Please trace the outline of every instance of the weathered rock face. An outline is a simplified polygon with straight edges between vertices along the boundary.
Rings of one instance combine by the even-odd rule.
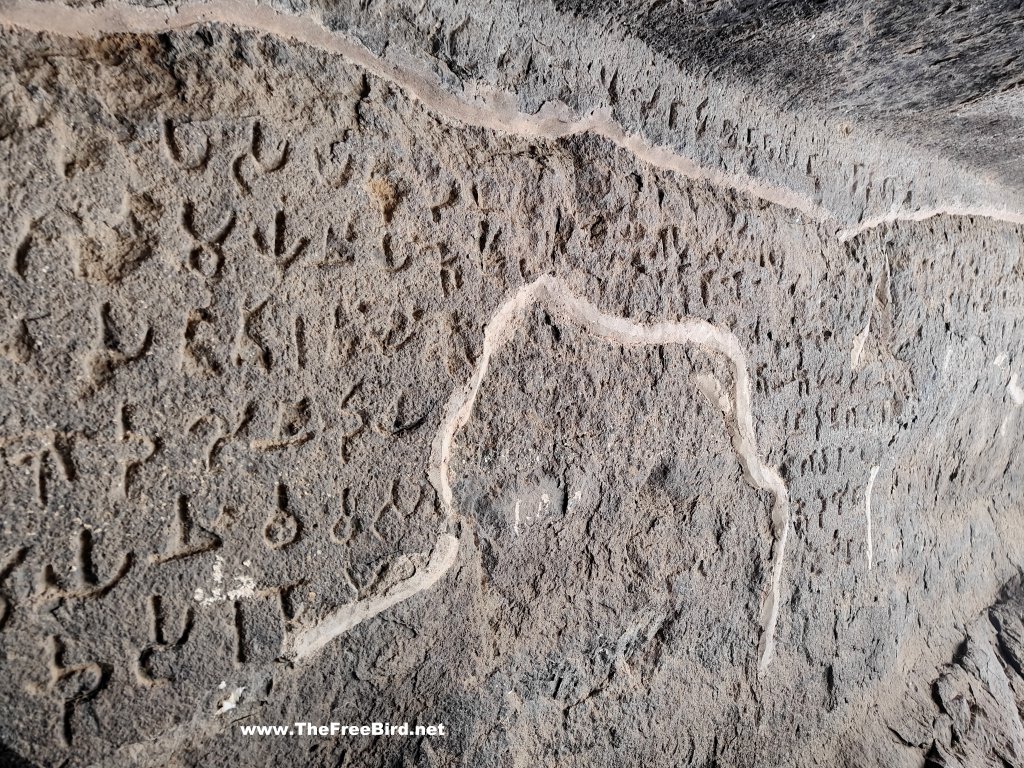
[[[706,71],[806,117],[814,113],[872,128],[897,141],[922,142],[934,152],[957,159],[1019,191],[1024,183],[1024,166],[1018,161],[1024,149],[1024,100],[1019,88],[1023,73],[1016,57],[1022,20],[1020,4],[897,2],[757,2],[649,3],[593,0],[558,0],[560,10],[626,31],[655,51],[690,70]]]
[[[867,129],[822,96],[776,112],[735,59],[688,58],[661,44],[665,26],[612,23],[595,8],[246,7],[226,1],[172,10],[110,4],[90,8],[23,2],[3,6],[0,142],[3,194],[0,320],[0,762],[12,765],[783,765],[1024,765],[1021,450],[1024,391],[1024,244],[1017,163],[994,178],[989,158],[899,144],[874,113]],[[446,737],[244,736],[240,726],[296,723],[443,722]]]

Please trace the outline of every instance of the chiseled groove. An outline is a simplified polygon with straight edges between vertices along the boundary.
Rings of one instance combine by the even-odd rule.
[[[187,1],[174,8],[141,7],[115,0],[98,7],[68,7],[58,0],[15,0],[0,6],[0,24],[74,38],[95,38],[108,34],[148,34],[179,30],[200,24],[217,23],[291,39],[342,56],[380,78],[389,81],[442,116],[461,123],[520,136],[554,139],[587,132],[604,138],[652,166],[728,189],[798,212],[815,221],[841,225],[839,216],[795,190],[741,173],[730,173],[703,166],[674,149],[654,145],[640,136],[628,134],[612,117],[610,108],[575,116],[564,102],[548,102],[535,115],[517,111],[513,95],[497,92],[488,97],[462,98],[443,88],[436,77],[377,56],[354,38],[329,29],[311,15],[285,14],[257,1],[231,0]],[[1024,212],[986,207],[949,206],[915,211],[893,211],[835,232],[843,242],[873,228],[901,221],[918,221],[941,215],[985,217],[1017,224],[1024,223]]]
[[[734,370],[734,418],[729,426],[731,441],[748,483],[756,489],[770,491],[774,497],[772,520],[775,542],[770,590],[762,611],[758,670],[765,671],[774,653],[774,633],[778,616],[782,568],[790,515],[788,491],[777,471],[763,463],[757,452],[753,423],[750,384],[745,356],[738,340],[733,334],[701,319],[685,318],[678,322],[665,322],[648,325],[603,313],[598,307],[574,295],[562,281],[552,276],[543,276],[519,289],[513,297],[501,305],[485,328],[482,353],[467,384],[452,394],[433,444],[430,464],[431,478],[448,518],[455,516],[453,494],[450,482],[450,465],[454,438],[468,421],[493,354],[507,341],[524,315],[524,310],[537,302],[572,321],[594,336],[618,345],[637,345],[694,344],[715,350],[729,358]]]

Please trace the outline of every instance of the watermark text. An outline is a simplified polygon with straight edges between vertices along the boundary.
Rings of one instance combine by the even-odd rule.
[[[397,724],[386,722],[374,722],[367,724],[344,724],[337,722],[326,724],[317,724],[309,722],[296,722],[290,725],[262,725],[248,724],[239,726],[241,734],[245,736],[287,736],[320,737],[359,736],[442,737],[447,735],[447,729],[443,724],[411,725],[407,722]]]

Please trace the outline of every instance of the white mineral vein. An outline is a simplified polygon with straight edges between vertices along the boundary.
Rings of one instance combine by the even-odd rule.
[[[879,466],[873,466],[870,471],[865,493],[866,532],[867,544],[867,561],[869,571],[873,565],[872,521],[871,512],[871,496],[875,480],[879,470]]]
[[[607,314],[591,303],[574,295],[562,281],[552,276],[543,276],[519,289],[511,298],[501,305],[485,328],[482,353],[467,384],[451,396],[433,444],[430,466],[431,478],[447,516],[455,515],[450,469],[454,439],[468,421],[493,354],[508,340],[525,315],[524,310],[533,304],[538,303],[574,322],[594,336],[618,345],[697,345],[724,354],[732,363],[734,384],[733,405],[724,397],[717,399],[729,426],[732,444],[747,482],[756,489],[770,491],[774,497],[772,524],[775,541],[770,589],[762,611],[759,669],[764,672],[774,652],[774,634],[779,611],[782,568],[790,515],[787,488],[776,470],[766,465],[758,455],[753,421],[750,384],[745,355],[737,338],[730,332],[701,319],[685,318],[679,321],[645,324]]]
[[[308,10],[302,15],[282,12],[262,3],[239,0],[211,0],[207,2],[184,1],[173,7],[145,7],[116,0],[94,7],[74,7],[44,0],[16,0],[0,5],[0,24],[33,31],[87,39],[122,33],[153,34],[214,22],[294,40],[343,57],[394,85],[438,114],[460,123],[516,135],[553,139],[588,132],[604,138],[652,166],[711,183],[798,212],[815,221],[843,225],[837,216],[810,198],[787,187],[750,175],[703,166],[674,148],[653,145],[641,136],[629,134],[613,117],[610,109],[597,109],[578,116],[563,102],[549,101],[535,114],[518,111],[514,94],[495,93],[472,98],[445,90],[436,76],[376,55],[353,37],[328,28]],[[959,204],[907,211],[900,208],[835,231],[842,242],[878,226],[899,221],[918,221],[940,215],[977,216],[1018,224],[1024,223],[1024,211],[990,206],[971,207]]]

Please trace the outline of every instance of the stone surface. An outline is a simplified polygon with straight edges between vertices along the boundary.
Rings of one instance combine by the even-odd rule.
[[[21,1],[1,5],[0,145],[4,214],[0,219],[0,763],[14,765],[989,766],[1024,765],[1024,622],[1021,425],[1024,402],[1024,240],[1015,31],[1024,17],[1010,6],[893,11],[866,3],[711,7],[366,3],[350,6],[52,4]],[[444,722],[448,736],[412,738],[242,736],[242,724]]]

